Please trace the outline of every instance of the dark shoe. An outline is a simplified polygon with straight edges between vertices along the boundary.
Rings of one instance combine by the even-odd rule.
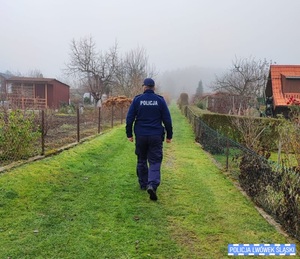
[[[150,195],[150,199],[154,201],[156,201],[158,199],[156,193],[156,192],[153,188],[152,186],[149,186],[147,190],[148,194]]]

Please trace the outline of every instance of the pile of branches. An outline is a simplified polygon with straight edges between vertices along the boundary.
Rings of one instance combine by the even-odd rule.
[[[127,107],[131,104],[132,100],[131,98],[127,98],[126,96],[117,96],[115,97],[111,97],[107,99],[107,100],[103,102],[103,106],[108,107],[114,106],[123,107]]]

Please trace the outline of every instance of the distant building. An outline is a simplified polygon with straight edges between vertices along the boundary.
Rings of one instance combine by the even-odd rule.
[[[266,116],[274,116],[278,114],[282,114],[288,118],[289,108],[288,100],[292,97],[300,101],[300,65],[271,65],[265,92],[266,98]]]
[[[89,104],[93,104],[94,102],[94,98],[91,93],[87,92],[86,92],[83,94],[84,104],[88,103]]]
[[[212,112],[224,114],[243,114],[245,110],[249,108],[250,103],[251,99],[250,97],[246,97],[229,93],[221,92],[215,92],[217,93],[213,93],[204,95],[199,99],[198,100],[203,104],[203,108],[204,108]]]
[[[52,78],[43,78],[21,77],[17,77],[13,76],[5,78],[3,75],[1,78],[1,96],[2,100],[8,102],[11,107],[15,107],[23,109],[30,108],[35,108],[39,109],[50,108],[56,109],[62,106],[62,105],[69,104],[70,94],[70,86]]]
[[[0,73],[0,105],[2,105],[7,102],[6,99],[6,80],[8,80],[11,76],[11,75],[3,73]]]

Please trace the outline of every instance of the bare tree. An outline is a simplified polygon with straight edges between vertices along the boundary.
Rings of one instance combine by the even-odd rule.
[[[70,61],[67,65],[66,73],[70,75],[74,75],[78,76],[81,81],[81,85],[92,95],[96,103],[99,101],[104,93],[109,94],[113,81],[118,62],[117,53],[117,43],[106,52],[105,53],[97,52],[95,43],[91,37],[87,38],[83,38],[78,41],[72,40],[71,45]]]
[[[43,78],[43,76],[42,72],[38,69],[35,69],[30,71],[29,70],[28,75],[29,77],[42,78]]]
[[[249,116],[232,116],[230,117],[231,123],[235,129],[235,130],[239,132],[242,138],[241,143],[250,149],[255,151],[257,152],[261,151],[263,147],[262,146],[261,137],[265,130],[269,127],[268,122],[268,121],[261,120],[257,120],[256,118]]]
[[[237,94],[243,96],[252,97],[254,98],[263,96],[266,80],[268,76],[269,64],[266,60],[262,61],[251,58],[236,58],[233,62],[232,67],[229,72],[220,77],[216,77],[216,79],[211,88],[216,91],[228,92],[233,94]]]
[[[119,93],[123,94],[128,97],[132,97],[141,92],[141,88],[144,77],[152,77],[156,75],[155,68],[149,65],[148,57],[144,48],[139,48],[139,47],[132,50],[125,54],[125,57],[120,60],[118,68],[116,75],[116,87]]]

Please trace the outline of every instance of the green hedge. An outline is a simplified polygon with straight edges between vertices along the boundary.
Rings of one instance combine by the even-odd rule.
[[[236,126],[233,122],[235,120],[241,120],[245,119],[249,120],[253,120],[253,124],[265,129],[260,136],[260,141],[264,147],[270,150],[277,149],[278,133],[276,131],[276,125],[278,125],[280,121],[278,119],[263,117],[251,117],[241,116],[222,114],[213,113],[206,110],[203,110],[194,105],[186,105],[181,108],[183,113],[187,116],[194,126],[196,128],[196,122],[194,122],[195,118],[199,118],[203,121],[210,127],[215,130],[219,133],[239,143],[243,143],[243,138],[242,133],[238,130]],[[190,113],[195,116],[189,116],[189,112]]]

